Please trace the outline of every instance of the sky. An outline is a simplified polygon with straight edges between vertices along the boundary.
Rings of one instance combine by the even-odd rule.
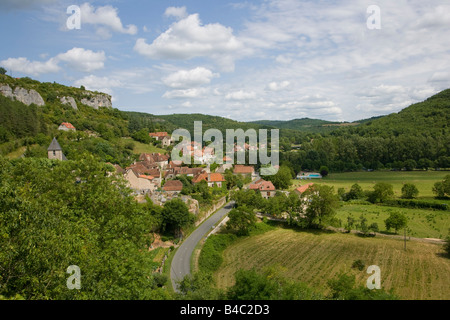
[[[310,1],[296,0],[228,1],[193,0],[177,1],[112,0],[108,1],[0,0],[0,64],[14,77],[29,77],[44,82],[53,82],[105,92],[112,96],[113,107],[126,111],[136,111],[154,114],[199,113],[222,116],[240,121],[297,119],[306,117],[334,121],[354,121],[395,112],[450,87],[450,3],[446,0],[386,0],[382,1],[370,0]]]

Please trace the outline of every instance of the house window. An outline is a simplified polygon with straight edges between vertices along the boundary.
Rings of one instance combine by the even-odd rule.
[[[53,151],[53,156],[56,156],[56,151]]]
[[[270,192],[267,192],[267,196],[270,197]]]

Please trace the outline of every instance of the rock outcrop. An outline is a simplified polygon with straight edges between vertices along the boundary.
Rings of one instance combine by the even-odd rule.
[[[89,98],[85,98],[81,99],[81,103],[94,108],[94,109],[98,109],[99,107],[103,107],[112,108],[111,96],[106,94],[91,94]]]
[[[58,97],[60,102],[63,104],[70,105],[74,110],[78,110],[77,102],[86,105],[95,109],[102,107],[112,108],[111,96],[107,94],[101,93],[94,93],[87,91],[83,91],[82,94],[83,98],[80,100],[75,100],[75,98],[69,95],[62,96]],[[18,86],[13,89],[9,84],[0,83],[0,94],[4,96],[21,102],[27,105],[35,104],[39,106],[44,106],[45,103],[42,97],[36,90],[32,89],[26,89],[22,87]]]
[[[64,104],[70,105],[74,110],[78,110],[77,105],[74,98],[69,96],[67,97],[61,97],[60,100],[61,103]]]
[[[9,85],[1,85],[0,88],[0,93],[5,96],[10,98],[14,98],[19,101],[27,105],[35,104],[39,106],[42,106],[46,104],[40,94],[36,91],[32,89],[28,90],[20,87],[16,87],[13,91]]]

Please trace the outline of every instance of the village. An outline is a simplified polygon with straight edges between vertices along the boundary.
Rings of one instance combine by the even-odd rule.
[[[233,164],[229,163],[231,159],[227,154],[221,161],[217,161],[213,148],[206,146],[202,147],[200,143],[193,141],[187,147],[189,154],[200,166],[196,167],[186,166],[182,161],[172,160],[168,154],[156,153],[142,153],[137,161],[127,167],[123,168],[117,164],[107,163],[114,167],[115,174],[123,177],[132,190],[137,201],[144,202],[149,199],[155,204],[162,206],[167,202],[175,198],[181,199],[187,206],[190,212],[196,215],[200,212],[200,206],[197,200],[183,190],[184,187],[181,176],[187,177],[193,186],[203,183],[209,188],[215,188],[226,189],[226,172],[230,173],[234,176],[239,176],[246,181],[244,188],[257,191],[263,198],[268,199],[275,196],[277,192],[289,193],[285,191],[277,190],[272,182],[263,180],[252,165]],[[47,150],[49,159],[67,160],[55,137]],[[174,144],[168,132],[152,132],[148,135],[165,148]],[[316,173],[300,172],[296,178],[301,180],[322,178],[320,174]],[[292,191],[300,196],[304,192],[314,183],[305,183]],[[71,123],[63,122],[58,129],[64,131],[77,131]],[[245,142],[243,146],[235,145],[234,152],[248,151],[253,147]],[[216,162],[223,162],[217,165]]]

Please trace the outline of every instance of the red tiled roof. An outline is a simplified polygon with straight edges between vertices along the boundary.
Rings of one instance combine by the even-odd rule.
[[[177,180],[168,180],[170,181],[166,181],[163,187],[163,190],[166,191],[181,191],[183,187],[183,185],[181,181]]]
[[[199,183],[203,180],[207,181],[208,177],[208,174],[206,173],[202,173],[196,176],[192,179],[192,183],[197,184],[195,183]]]
[[[268,191],[275,191],[276,189],[273,184],[272,182],[263,180],[264,179],[259,179],[259,180],[255,182],[249,186],[249,189],[253,190]]]
[[[301,186],[295,189],[297,191],[300,193],[302,193],[306,191],[309,187],[313,185],[313,183],[308,183],[308,184]]]
[[[225,181],[225,180],[222,174],[220,173],[211,173],[210,175],[209,173],[208,180],[210,182],[221,182]]]
[[[143,175],[139,175],[139,178],[144,178],[145,179],[152,180],[155,178],[153,176]]]
[[[64,123],[60,124],[70,129],[75,129],[75,128],[72,124],[67,122],[62,122]]]
[[[161,137],[168,136],[168,133],[166,132],[158,132],[154,133],[150,133],[148,134],[152,137]]]
[[[275,191],[276,189],[271,181],[263,181],[260,185],[260,190],[263,191]]]
[[[254,190],[259,190],[259,186],[260,188],[259,184],[251,184],[249,187],[249,189]]]
[[[235,164],[234,171],[232,172],[240,174],[252,174],[254,172],[254,168],[252,166],[236,165]]]

